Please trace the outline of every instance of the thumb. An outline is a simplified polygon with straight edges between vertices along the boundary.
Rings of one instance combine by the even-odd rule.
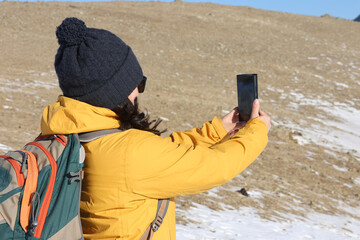
[[[258,99],[255,99],[253,103],[251,115],[250,114],[250,119],[251,119],[259,117],[260,105],[260,104]]]

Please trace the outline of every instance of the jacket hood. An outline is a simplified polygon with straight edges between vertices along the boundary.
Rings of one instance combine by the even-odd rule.
[[[66,134],[86,132],[120,127],[120,122],[117,118],[117,114],[107,108],[97,107],[91,105],[74,99],[62,96],[58,96],[58,101],[46,107],[43,112],[41,123],[41,131],[43,135],[56,134]]]

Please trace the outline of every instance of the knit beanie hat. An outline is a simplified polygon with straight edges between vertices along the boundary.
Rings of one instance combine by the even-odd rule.
[[[87,28],[84,22],[76,18],[66,18],[61,25],[57,27],[56,34],[60,46],[55,57],[55,68],[58,78],[60,87],[63,92],[64,96],[76,99],[90,104],[96,106],[112,109],[126,99],[142,80],[143,76],[142,70],[131,48],[127,45],[118,37],[107,30],[91,28]]]

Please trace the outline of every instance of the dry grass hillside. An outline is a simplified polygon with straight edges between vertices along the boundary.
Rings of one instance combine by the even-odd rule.
[[[147,109],[153,118],[160,117],[164,120],[162,126],[171,132],[200,126],[215,115],[222,116],[237,104],[236,87],[236,73],[259,73],[259,93],[263,110],[271,113],[273,125],[266,150],[246,171],[225,185],[217,189],[218,195],[205,193],[192,196],[182,196],[177,199],[178,207],[185,209],[195,202],[203,204],[215,209],[222,209],[225,204],[234,208],[245,206],[256,207],[261,216],[268,219],[284,219],[290,212],[294,218],[306,218],[307,213],[316,212],[334,215],[348,215],[360,220],[360,214],[352,209],[359,209],[360,195],[360,153],[359,128],[347,133],[344,138],[355,139],[348,147],[336,143],[342,140],[342,126],[348,124],[338,115],[346,110],[355,113],[350,119],[360,112],[360,23],[341,19],[315,17],[260,10],[252,8],[206,4],[178,2],[171,3],[153,2],[101,2],[97,3],[47,2],[0,2],[0,143],[17,149],[40,133],[40,116],[45,106],[55,101],[60,92],[53,66],[54,57],[58,46],[54,31],[65,17],[74,16],[83,19],[89,27],[104,28],[115,33],[131,46],[138,58],[148,79],[147,91],[140,98],[141,107]],[[244,187],[250,194],[246,197],[236,191]],[[179,214],[178,221],[185,224],[190,220]]]

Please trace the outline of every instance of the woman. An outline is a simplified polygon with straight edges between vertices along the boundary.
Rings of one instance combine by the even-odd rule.
[[[167,213],[159,230],[154,233],[153,239],[175,239],[175,196],[202,192],[227,182],[249,166],[263,150],[267,143],[267,133],[271,126],[269,116],[260,110],[259,102],[255,99],[251,120],[244,124],[239,123],[236,109],[222,119],[214,117],[212,121],[204,123],[201,129],[194,129],[184,132],[174,132],[168,137],[160,137],[161,131],[157,129],[159,122],[150,122],[147,115],[138,111],[137,104],[137,96],[144,91],[145,80],[141,68],[131,48],[115,35],[103,29],[87,28],[81,20],[67,17],[57,29],[56,33],[60,46],[55,58],[55,68],[63,94],[56,103],[51,104],[44,110],[41,128],[43,134],[64,134],[89,132],[98,130],[119,128],[124,131],[111,134],[83,145],[86,151],[85,174],[82,188],[81,205],[81,215],[85,239],[140,239],[155,217],[159,199],[171,198]]]

